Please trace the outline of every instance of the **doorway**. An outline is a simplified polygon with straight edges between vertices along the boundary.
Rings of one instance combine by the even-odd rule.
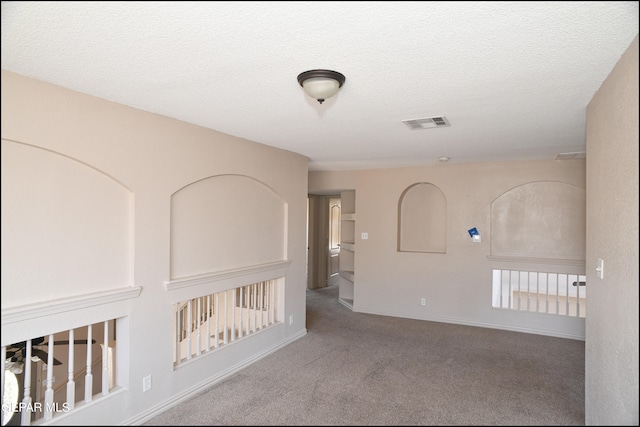
[[[341,213],[341,200],[339,195],[308,195],[307,222],[307,289],[315,289],[338,284],[339,278],[341,223],[340,219]]]
[[[339,281],[339,269],[340,263],[339,258],[340,254],[341,222],[341,199],[338,197],[333,197],[329,199],[329,233],[327,271],[327,286],[337,285]]]

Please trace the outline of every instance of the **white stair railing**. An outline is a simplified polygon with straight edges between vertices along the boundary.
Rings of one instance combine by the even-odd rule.
[[[3,406],[2,417],[3,426],[9,421],[8,417],[19,416],[19,425],[30,425],[35,421],[41,420],[47,422],[59,415],[76,409],[76,379],[84,370],[85,402],[94,401],[93,386],[101,388],[101,396],[107,396],[115,385],[110,380],[113,376],[114,366],[109,365],[108,351],[113,351],[114,341],[109,342],[109,321],[103,321],[102,333],[104,338],[103,348],[96,361],[92,360],[93,329],[91,324],[68,330],[68,341],[59,341],[54,338],[66,332],[61,332],[28,339],[2,348],[2,364],[6,367],[2,371],[1,385]],[[5,399],[5,386],[9,375],[14,379],[14,373],[21,379],[17,387],[18,399],[14,402]],[[75,364],[75,349],[86,345],[87,363],[77,370]],[[102,369],[101,384],[94,384],[92,369],[93,364]],[[76,340],[76,330],[86,328],[87,340]],[[46,343],[47,358],[41,351],[31,351]],[[67,366],[57,367],[59,360],[66,361]],[[64,353],[65,348],[68,353],[67,357],[55,356]],[[46,378],[43,380],[38,376],[46,371]],[[34,399],[32,384],[36,384]],[[55,381],[57,375],[62,381]],[[42,359],[35,357],[42,355]]]
[[[276,297],[276,279],[272,279],[238,287],[198,297],[175,304],[176,333],[175,354],[174,362],[176,366],[188,360],[234,342],[241,338],[246,337],[276,323],[277,316]]]
[[[561,315],[586,318],[586,276],[578,274],[542,272],[536,272],[517,270],[493,269],[493,288],[492,307],[522,311],[531,311],[540,313]]]

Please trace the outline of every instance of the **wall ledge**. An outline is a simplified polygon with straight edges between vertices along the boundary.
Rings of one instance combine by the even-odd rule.
[[[491,255],[487,256],[488,261],[507,262],[520,262],[541,264],[560,265],[567,265],[585,267],[585,260],[566,259],[554,258],[521,257],[517,256],[498,256]]]
[[[291,263],[290,259],[247,267],[232,269],[175,279],[170,280],[165,282],[166,291],[172,291],[180,289],[218,281],[227,280],[233,278],[245,276],[250,274],[261,273],[286,268]]]
[[[140,295],[142,288],[138,286],[98,292],[88,294],[63,298],[55,300],[30,304],[3,309],[2,308],[1,323],[3,327],[10,324],[58,314],[76,311],[92,307],[136,298]]]

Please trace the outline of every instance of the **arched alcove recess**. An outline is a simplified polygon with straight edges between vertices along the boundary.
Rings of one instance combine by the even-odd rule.
[[[19,142],[2,140],[2,307],[6,307],[53,300],[132,286],[133,250],[132,226],[133,194],[121,183],[97,169],[63,154]]]
[[[446,199],[442,191],[436,186],[430,183],[416,183],[405,189],[400,197],[398,209],[398,251],[405,252],[415,252],[446,253],[446,232],[447,214]]]
[[[287,205],[283,199],[264,183],[244,175],[219,175],[209,177],[187,185],[172,195],[171,200],[171,278],[175,279],[286,260]]]
[[[541,181],[520,185],[504,193],[493,201],[491,205],[491,257],[539,258],[561,260],[584,261],[585,255],[586,221],[586,205],[585,190],[567,183],[547,181]]]

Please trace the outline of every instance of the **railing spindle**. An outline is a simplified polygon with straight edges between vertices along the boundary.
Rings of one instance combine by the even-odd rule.
[[[197,339],[196,354],[199,355],[201,354],[201,325],[202,321],[201,317],[202,313],[201,308],[201,298],[197,298]]]
[[[257,298],[258,298],[257,291],[257,284],[254,283],[252,286],[253,300],[253,325],[252,332],[255,332],[257,329],[257,315],[258,317],[257,308],[258,303]]]
[[[273,287],[272,280],[267,281],[268,301],[268,305],[269,321],[269,325],[273,324],[273,318],[274,314],[273,307],[273,296],[272,289]]]
[[[570,287],[569,281],[569,277],[567,274],[566,285],[566,308],[565,315],[567,315],[567,317],[570,313],[570,300],[569,285]]]
[[[231,305],[232,310],[231,319],[231,341],[234,341],[236,337],[236,294],[235,289],[231,291],[231,300],[232,298]]]
[[[182,330],[182,320],[181,313],[182,309],[178,303],[176,313],[176,326],[177,324],[176,331],[176,361],[179,363],[181,360],[181,346],[182,338],[181,340]]]
[[[510,308],[514,308],[513,298],[512,295],[513,295],[512,288],[512,279],[511,281],[512,272],[510,269],[508,272],[508,292],[509,290],[508,297],[508,307]]]
[[[239,331],[239,337],[243,337],[243,327],[244,309],[244,305],[245,301],[244,296],[243,287],[239,287],[241,288],[237,288],[239,292],[239,328],[238,333]]]
[[[102,395],[107,395],[109,392],[109,366],[108,362],[109,342],[109,332],[108,321],[104,321],[104,335],[102,353]],[[72,346],[73,341],[70,341],[70,346]]]
[[[92,399],[93,379],[92,371],[92,347],[90,344],[92,341],[92,325],[87,325],[87,343],[88,341],[87,349],[87,360],[86,364],[85,385],[85,402],[90,402]]]
[[[31,415],[33,411],[31,392],[31,372],[32,374],[31,356],[32,340],[26,340],[26,352],[23,369],[24,375],[24,396],[22,401],[25,406],[21,415],[21,425],[31,425]],[[3,389],[4,387],[4,381],[3,383]]]
[[[228,343],[228,294],[225,290],[224,294],[223,313],[224,313],[223,320],[223,343],[226,344]]]
[[[66,399],[69,409],[73,409],[75,406],[75,390],[74,367],[75,362],[74,359],[74,353],[75,347],[73,343],[75,342],[74,333],[74,329],[70,329],[68,332],[69,347],[68,364],[68,376],[66,392]]]
[[[215,326],[214,330],[215,334],[214,343],[214,348],[218,348],[219,344],[219,297],[217,293],[214,296],[214,306],[215,322]]]
[[[186,345],[187,343],[186,356],[187,360],[191,359],[192,355],[192,301],[194,300],[189,300],[187,304],[187,320],[186,324],[188,324],[188,328],[186,331]]]
[[[577,276],[577,281],[576,300],[576,317],[581,317],[581,312],[580,307],[581,309],[580,298],[580,276]]]
[[[44,420],[50,420],[53,415],[53,400],[54,396],[53,383],[53,375],[54,353],[54,336],[52,333],[48,338],[48,346],[47,369],[46,387],[45,394],[45,399],[43,411],[44,411]]]
[[[546,275],[546,296],[545,309],[545,313],[549,313],[549,273],[545,273]]]
[[[250,328],[250,319],[251,297],[251,290],[250,285],[247,285],[243,287],[244,292],[246,296],[246,327],[245,331],[247,336],[251,333]]]
[[[211,327],[210,323],[211,315],[211,295],[209,294],[206,299],[206,305],[207,309],[206,310],[207,314],[206,329],[206,337],[207,335],[206,344],[206,352],[210,351],[211,346],[210,339],[211,334],[210,336]]]
[[[260,306],[260,328],[261,330],[264,326],[263,314],[264,312],[264,285],[265,281],[259,283],[258,288],[259,286],[259,290],[260,298],[259,296]]]

